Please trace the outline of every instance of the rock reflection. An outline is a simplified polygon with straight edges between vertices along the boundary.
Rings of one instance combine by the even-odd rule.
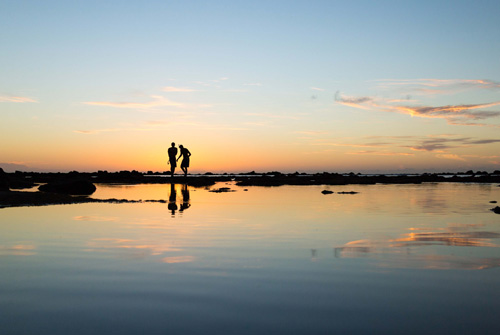
[[[496,257],[477,258],[466,256],[439,254],[447,250],[437,249],[437,246],[493,248],[500,247],[492,240],[500,238],[500,233],[485,231],[469,231],[484,226],[473,224],[469,225],[451,225],[445,228],[434,229],[416,228],[410,228],[411,232],[394,239],[369,239],[352,241],[334,249],[334,255],[338,258],[374,258],[382,262],[378,264],[384,267],[448,269],[486,269],[500,266],[500,258]]]

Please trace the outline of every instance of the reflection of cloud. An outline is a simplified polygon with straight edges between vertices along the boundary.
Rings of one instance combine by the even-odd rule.
[[[413,268],[452,269],[482,269],[496,267],[500,267],[500,258],[496,257],[477,258],[471,257],[456,256],[454,252],[450,254],[436,254],[438,249],[433,248],[437,246],[495,248],[500,247],[493,239],[500,239],[500,233],[484,231],[470,231],[484,226],[480,225],[452,225],[446,228],[438,229],[433,231],[425,228],[410,228],[411,232],[394,239],[369,239],[353,241],[335,249],[335,256],[345,258],[352,258],[365,257],[374,258],[380,261],[380,265],[384,267]]]
[[[18,245],[6,246],[0,245],[0,256],[10,255],[17,256],[29,256],[36,255],[35,248],[36,250],[36,246],[29,244],[16,244]]]
[[[175,252],[183,250],[172,245],[160,242],[128,239],[108,238],[99,238],[91,240],[87,243],[88,249],[85,251],[94,252],[102,252],[115,253],[122,257],[134,259],[142,259],[154,256],[160,256],[170,252]]]
[[[171,264],[174,263],[180,263],[193,262],[195,258],[192,256],[173,256],[169,257],[166,257],[162,259],[162,262]]]
[[[80,221],[86,221],[105,222],[110,222],[119,220],[117,219],[119,218],[115,217],[97,216],[77,216],[73,218],[73,220]]]
[[[5,102],[24,103],[37,103],[38,101],[34,99],[26,97],[16,96],[0,96],[0,102]]]

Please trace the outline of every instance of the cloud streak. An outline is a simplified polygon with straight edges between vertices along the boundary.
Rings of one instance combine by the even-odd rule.
[[[466,125],[485,126],[486,124],[477,122],[477,121],[500,117],[500,111],[486,111],[481,109],[493,107],[500,105],[500,101],[476,104],[447,105],[443,106],[414,106],[401,104],[397,103],[391,104],[390,101],[379,98],[365,97],[347,97],[337,93],[334,100],[339,104],[359,109],[392,112],[409,115],[413,117],[428,118],[437,118],[446,120],[448,124],[457,125]]]
[[[15,96],[0,96],[0,102],[4,102],[21,103],[37,103],[38,101],[32,98],[27,97]]]
[[[168,99],[162,96],[154,95],[149,96],[152,100],[145,102],[140,103],[136,102],[117,102],[101,101],[97,101],[83,102],[83,104],[97,106],[102,106],[118,108],[139,109],[146,109],[158,107],[179,107],[183,108],[186,107],[186,104],[175,102]]]

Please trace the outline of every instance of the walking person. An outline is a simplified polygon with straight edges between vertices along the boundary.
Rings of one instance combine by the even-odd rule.
[[[171,146],[168,150],[168,154],[169,160],[168,164],[170,164],[170,172],[172,177],[173,177],[175,169],[177,165],[176,155],[177,155],[178,150],[175,146],[175,143],[173,142],[172,141]]]
[[[179,145],[180,150],[180,154],[178,158],[177,157],[177,162],[182,156],[183,158],[183,159],[181,163],[181,168],[184,173],[185,176],[187,176],[188,170],[188,168],[190,164],[190,158],[191,154],[189,150],[181,145]]]

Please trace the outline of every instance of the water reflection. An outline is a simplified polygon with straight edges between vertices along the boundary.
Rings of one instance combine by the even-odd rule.
[[[4,256],[8,255],[15,256],[31,256],[36,255],[36,246],[31,244],[16,244],[8,246],[2,245],[0,245],[0,256]]]
[[[177,203],[177,197],[176,184],[170,184],[170,190],[169,197],[168,208],[171,212],[171,217],[175,217],[176,212],[178,209],[180,213],[187,209],[191,206],[190,199],[190,192],[187,184],[182,184],[181,194],[182,198],[182,202],[180,205],[180,209]]]
[[[493,240],[500,238],[500,233],[485,231],[470,231],[485,226],[481,224],[458,225],[452,224],[447,227],[435,229],[425,228],[410,228],[410,233],[403,234],[394,239],[367,239],[351,241],[340,247],[334,248],[334,255],[338,258],[374,258],[380,261],[379,265],[385,267],[412,268],[453,269],[486,269],[500,266],[500,257],[480,257],[462,256],[456,255],[455,249],[450,249],[451,255],[443,254],[442,250],[435,249],[440,246],[455,247],[469,247],[496,248],[500,245]]]
[[[181,192],[183,201],[182,203],[179,211],[182,212],[187,209],[191,206],[190,201],[190,195],[188,187],[186,184],[183,184]]]
[[[86,252],[95,252],[108,253],[120,258],[123,258],[133,260],[143,260],[141,259],[160,257],[162,257],[156,260],[165,263],[177,263],[192,262],[195,257],[184,255],[166,256],[170,253],[177,253],[183,250],[177,246],[165,242],[140,239],[101,238],[95,238],[88,242]]]
[[[175,217],[175,212],[178,208],[177,203],[176,204],[177,197],[176,193],[175,184],[171,183],[173,184],[170,184],[170,192],[169,197],[168,208],[171,212],[172,217]]]

